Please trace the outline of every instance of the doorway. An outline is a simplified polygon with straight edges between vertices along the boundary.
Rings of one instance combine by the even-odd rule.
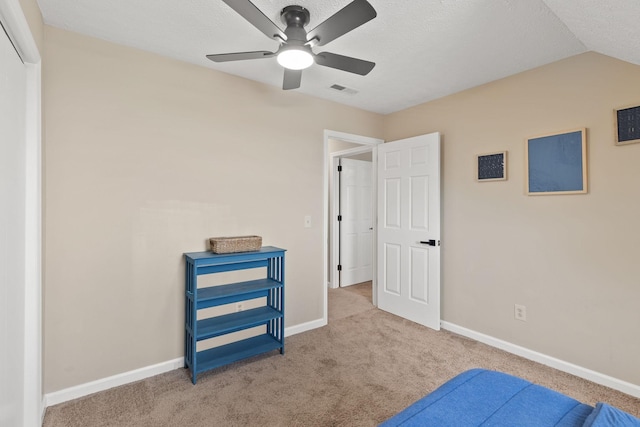
[[[328,322],[328,294],[330,290],[337,289],[340,285],[340,272],[337,267],[340,263],[340,244],[338,214],[338,207],[340,203],[338,188],[338,164],[342,158],[353,158],[361,160],[366,159],[371,162],[371,218],[375,218],[375,194],[376,146],[383,143],[383,139],[379,139],[333,131],[325,130],[324,139],[324,239],[325,244],[324,257],[324,283],[327,289],[324,293],[324,323]],[[370,235],[371,242],[370,247],[372,271],[375,272],[375,258],[373,254],[375,246],[375,230],[372,229]],[[376,294],[375,290],[376,284],[375,274],[373,274],[370,286],[372,290],[372,303],[376,306]],[[371,224],[367,228],[375,228],[375,224]],[[351,291],[358,291],[357,287]]]

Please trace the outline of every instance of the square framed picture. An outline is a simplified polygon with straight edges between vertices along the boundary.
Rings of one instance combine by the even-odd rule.
[[[539,136],[527,139],[525,152],[526,156],[526,191],[528,195],[573,194],[587,193],[587,181],[586,128]]]
[[[476,164],[476,180],[480,182],[493,181],[498,181],[507,180],[507,151],[500,151],[502,152],[497,152],[477,155]]]
[[[614,110],[615,134],[615,145],[624,145],[640,142],[640,105],[635,106],[629,106]]]

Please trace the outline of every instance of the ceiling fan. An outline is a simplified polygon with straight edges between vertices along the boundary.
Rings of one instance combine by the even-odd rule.
[[[250,0],[222,0],[229,6],[268,37],[280,41],[280,46],[276,52],[258,51],[205,55],[213,62],[222,62],[277,57],[278,62],[285,68],[283,86],[284,90],[300,88],[302,70],[315,63],[324,66],[366,76],[374,67],[376,63],[328,52],[313,53],[312,47],[324,45],[349,32],[376,17],[377,13],[366,0],[355,0],[307,33],[304,27],[309,23],[310,13],[306,8],[294,5],[285,7],[281,12],[281,18],[287,29],[283,31],[266,16]]]

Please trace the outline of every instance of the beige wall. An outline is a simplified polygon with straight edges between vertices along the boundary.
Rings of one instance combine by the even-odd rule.
[[[254,234],[262,235],[264,244],[287,248],[286,327],[321,319],[324,287],[322,281],[323,129],[373,136],[382,135],[381,116],[165,58],[45,26],[46,196],[45,392],[50,392],[183,356],[184,322],[184,269],[182,252],[206,250],[205,239],[212,236]],[[313,228],[304,228],[304,215],[312,215]]]
[[[640,338],[640,247],[638,243],[640,210],[640,144],[614,147],[613,108],[640,103],[640,67],[593,53],[587,53],[385,117],[386,140],[392,140],[437,131],[443,134],[442,316],[444,320],[639,385]],[[587,195],[555,196],[525,196],[524,191],[524,141],[526,137],[580,127],[587,127],[588,144],[589,191]],[[508,181],[481,183],[474,182],[475,154],[508,150]],[[527,322],[514,321],[514,303],[527,306]]]

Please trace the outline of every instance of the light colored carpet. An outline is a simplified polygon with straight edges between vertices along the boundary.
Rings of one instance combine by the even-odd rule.
[[[275,352],[202,374],[198,378],[197,386],[191,385],[187,370],[181,369],[48,408],[44,422],[44,427],[142,426],[374,426],[401,410],[462,371],[477,367],[499,370],[519,376],[569,395],[592,406],[598,401],[604,401],[640,417],[640,400],[445,331],[436,332],[374,308],[371,304],[370,288],[365,284],[329,291],[330,322],[328,326],[286,338],[286,355]]]
[[[328,296],[328,322],[330,323],[335,320],[342,319],[375,308],[372,304],[372,284],[371,281],[336,289],[329,289]]]

